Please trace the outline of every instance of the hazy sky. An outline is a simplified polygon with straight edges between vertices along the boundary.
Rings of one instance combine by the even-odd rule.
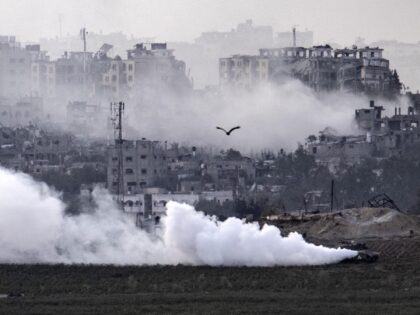
[[[56,37],[59,33],[59,16],[61,15],[63,34],[77,34],[82,25],[95,32],[102,32],[122,31],[128,35],[139,37],[152,36],[163,41],[194,40],[202,31],[215,30],[223,31],[233,29],[238,23],[250,18],[258,25],[271,24],[277,31],[290,29],[296,23],[302,31],[306,28],[315,31],[315,42],[335,41],[341,44],[352,44],[356,36],[362,36],[368,42],[380,39],[397,39],[408,42],[420,42],[420,0],[353,0],[349,1],[331,0],[123,0],[0,0],[0,10],[2,17],[0,21],[0,32],[5,35],[14,34],[22,41],[35,41],[42,37]]]

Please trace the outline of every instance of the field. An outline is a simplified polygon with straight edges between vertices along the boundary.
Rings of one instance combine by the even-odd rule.
[[[419,314],[420,306],[420,240],[407,238],[390,241],[373,241],[367,242],[370,248],[381,252],[380,260],[375,263],[346,263],[327,266],[303,267],[247,268],[172,266],[127,266],[123,267],[107,266],[22,265],[0,265],[0,314],[134,314],[138,313],[155,314],[240,314]],[[10,293],[24,296],[4,297]]]

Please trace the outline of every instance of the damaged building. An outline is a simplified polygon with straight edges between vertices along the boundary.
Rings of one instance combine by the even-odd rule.
[[[335,50],[330,45],[318,45],[310,48],[300,47],[268,48],[260,49],[259,56],[249,56],[237,55],[219,60],[219,79],[221,87],[250,88],[261,82],[281,83],[290,78],[296,78],[317,91],[344,90],[356,93],[362,93],[387,97],[392,97],[399,94],[401,89],[401,84],[395,70],[390,70],[389,61],[382,56],[383,49],[376,47],[369,47],[359,48],[355,47]]]
[[[360,163],[363,159],[370,158],[386,158],[403,155],[412,145],[420,144],[420,116],[413,106],[409,106],[406,113],[402,113],[401,107],[396,107],[393,115],[389,117],[382,115],[384,107],[375,105],[374,101],[370,101],[370,108],[359,109],[355,111],[354,119],[360,133],[355,135],[340,135],[329,128],[321,131],[319,137],[313,136],[308,138],[307,148],[310,153],[313,154],[317,162],[331,166],[337,166],[341,163],[348,164]]]

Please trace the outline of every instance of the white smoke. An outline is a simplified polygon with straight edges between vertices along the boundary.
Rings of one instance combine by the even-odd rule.
[[[292,233],[284,238],[275,226],[264,226],[261,230],[257,224],[247,224],[236,218],[231,218],[220,223],[187,205],[170,202],[167,206],[167,216],[163,221],[163,230],[160,238],[154,238],[134,225],[133,221],[116,208],[110,196],[103,191],[95,190],[93,195],[98,205],[95,209],[77,216],[65,216],[65,204],[59,200],[59,196],[44,184],[38,183],[27,175],[0,169],[0,263],[78,263],[101,264],[176,264],[241,266],[308,265],[335,263],[347,258],[355,256],[356,252],[344,249],[333,249],[306,243],[300,234]]]
[[[129,102],[126,107],[129,124],[136,131],[128,137],[136,138],[143,137],[155,140],[167,140],[171,142],[182,142],[200,146],[208,145],[223,148],[234,148],[243,151],[266,149],[278,150],[282,148],[289,150],[296,149],[298,142],[303,143],[308,136],[312,134],[316,135],[327,127],[331,127],[344,135],[359,133],[354,123],[355,109],[365,108],[369,107],[369,97],[338,91],[319,93],[297,80],[290,79],[279,85],[262,84],[250,90],[240,90],[236,91],[224,90],[219,94],[187,98],[179,103],[174,101],[175,97],[167,97],[160,95],[163,99],[161,104],[154,106],[144,104],[138,106]],[[221,126],[227,129],[238,125],[242,126],[240,130],[236,131],[229,137],[224,136],[220,130],[216,130],[215,126]],[[386,108],[394,108],[394,103],[383,101],[376,101],[376,105],[382,105]],[[137,110],[137,114],[132,113]]]

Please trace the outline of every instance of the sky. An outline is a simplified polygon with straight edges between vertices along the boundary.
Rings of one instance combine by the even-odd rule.
[[[350,1],[326,0],[155,0],[0,0],[0,11],[2,15],[0,22],[1,35],[16,35],[19,41],[36,41],[40,38],[57,37],[60,33],[60,18],[62,34],[77,34],[84,25],[89,31],[106,33],[119,31],[137,37],[153,37],[160,41],[192,41],[204,31],[228,31],[247,19],[252,19],[256,25],[272,25],[275,31],[290,30],[293,25],[298,25],[298,30],[313,30],[316,43],[331,42],[347,45],[354,43],[354,39],[359,36],[365,38],[367,42],[395,39],[406,42],[420,42],[420,0],[354,0]]]

